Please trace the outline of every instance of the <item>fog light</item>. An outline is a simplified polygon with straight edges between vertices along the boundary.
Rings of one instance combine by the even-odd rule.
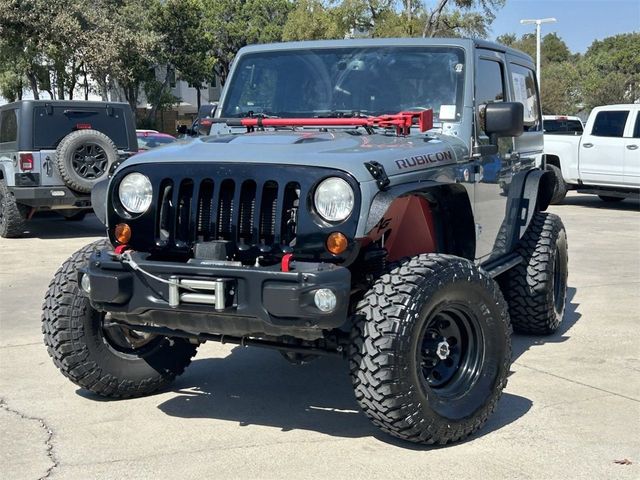
[[[90,294],[91,290],[90,280],[88,275],[87,274],[83,274],[81,278],[81,287],[84,292],[88,294]]]
[[[125,223],[120,223],[115,226],[114,235],[117,242],[123,245],[127,244],[131,237],[131,229],[129,225]]]
[[[326,247],[328,251],[335,255],[341,254],[347,249],[348,245],[348,240],[346,236],[340,232],[332,232],[328,237],[326,243]]]
[[[334,310],[337,303],[337,299],[335,295],[332,290],[328,289],[320,289],[315,292],[314,297],[314,302],[316,306],[320,311],[325,312],[330,312]]]

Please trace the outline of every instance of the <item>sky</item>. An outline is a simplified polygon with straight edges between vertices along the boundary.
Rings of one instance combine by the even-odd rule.
[[[566,43],[573,53],[584,53],[595,39],[600,39],[620,33],[640,32],[640,0],[506,0],[506,6],[497,12],[496,18],[492,25],[492,34],[488,38],[493,39],[505,33],[514,33],[520,36],[525,33],[535,32],[535,25],[520,25],[520,19],[531,19],[553,17],[557,18],[558,23],[542,25],[542,36],[551,32],[556,32]]]

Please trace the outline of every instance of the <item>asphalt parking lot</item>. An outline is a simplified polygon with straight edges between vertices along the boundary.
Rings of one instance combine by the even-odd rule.
[[[43,345],[40,330],[40,309],[45,290],[55,270],[70,253],[103,234],[100,225],[93,215],[82,223],[70,223],[51,215],[33,220],[28,238],[0,241],[0,478],[14,479],[63,478],[67,479],[210,478],[454,478],[493,479],[640,478],[640,203],[627,200],[618,204],[606,204],[593,196],[570,194],[564,204],[551,209],[562,216],[568,231],[570,263],[569,294],[566,318],[558,333],[550,337],[515,336],[513,372],[496,413],[481,431],[465,442],[442,448],[427,448],[399,442],[380,433],[358,412],[347,374],[346,362],[325,358],[300,368],[287,363],[276,352],[213,344],[203,345],[190,369],[168,389],[150,397],[123,401],[105,401],[74,386],[55,369]]]

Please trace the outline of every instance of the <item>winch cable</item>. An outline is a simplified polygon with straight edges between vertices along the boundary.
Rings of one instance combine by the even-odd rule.
[[[167,279],[162,278],[151,273],[142,268],[132,257],[130,251],[126,251],[120,254],[120,259],[121,263],[128,265],[135,271],[137,271],[159,282],[169,285],[173,286],[178,285],[180,288],[194,292],[198,292],[198,290],[190,287],[185,286]]]

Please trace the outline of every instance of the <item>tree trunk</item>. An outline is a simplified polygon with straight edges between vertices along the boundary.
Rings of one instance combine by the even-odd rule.
[[[197,100],[197,109],[199,112],[201,105],[201,88],[198,84],[198,86],[196,86]]]
[[[56,72],[57,83],[58,99],[60,100],[64,100],[65,98],[65,84],[64,73],[61,73],[59,69]]]
[[[161,92],[162,92],[166,89],[170,82],[171,72],[171,68],[169,64],[166,67],[165,77],[162,83]],[[148,112],[147,116],[147,120],[155,122],[156,117],[156,113],[158,109],[157,103],[151,103],[150,101],[151,107]]]
[[[107,76],[103,77],[96,77],[96,82],[98,86],[98,90],[102,101],[109,101],[108,88],[108,81],[106,77]]]
[[[432,37],[435,35],[441,14],[449,0],[440,0],[439,3],[430,14],[423,30],[423,37]]]
[[[77,83],[77,79],[78,69],[75,58],[74,58],[72,62],[71,69],[71,74],[69,80],[69,84],[67,88],[69,95],[69,100],[73,100],[74,93],[75,87]]]
[[[83,74],[84,82],[83,80],[84,93],[85,101],[87,101],[89,96],[89,86],[87,73],[86,68],[85,66],[83,70]]]
[[[31,89],[32,90],[34,99],[37,100],[39,99],[39,92],[38,87],[37,78],[36,74],[32,71],[30,71],[26,74],[29,80]]]

